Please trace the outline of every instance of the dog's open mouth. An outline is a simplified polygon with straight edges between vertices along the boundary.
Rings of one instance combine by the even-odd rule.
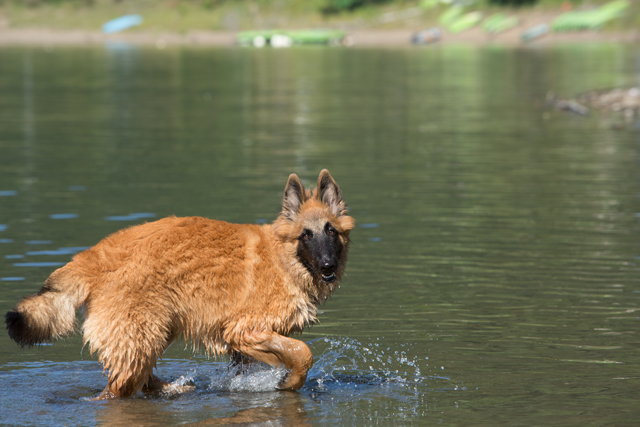
[[[336,281],[337,280],[337,276],[335,272],[334,272],[329,275],[327,275],[321,274],[322,280],[323,282],[328,283],[332,283]]]

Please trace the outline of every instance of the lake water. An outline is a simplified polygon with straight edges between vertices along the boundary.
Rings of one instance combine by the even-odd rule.
[[[5,425],[376,425],[636,425],[640,414],[640,238],[640,133],[634,120],[596,113],[584,118],[544,107],[548,90],[567,97],[587,90],[638,84],[640,49],[613,45],[589,45],[523,49],[451,47],[395,50],[302,48],[275,50],[182,48],[158,50],[115,44],[102,47],[57,49],[0,48],[0,311],[7,312],[22,296],[35,292],[50,273],[80,251],[120,228],[170,215],[206,217],[244,223],[272,221],[278,213],[286,179],[293,171],[311,186],[322,168],[331,170],[357,222],[345,281],[319,313],[321,323],[300,335],[314,353],[315,364],[304,387],[297,393],[272,391],[279,373],[266,367],[237,377],[229,374],[224,358],[210,359],[174,343],[158,366],[158,375],[176,382],[193,381],[198,390],[178,397],[140,397],[107,402],[85,401],[107,384],[99,363],[83,349],[79,335],[51,344],[22,349],[0,333],[0,424]]]

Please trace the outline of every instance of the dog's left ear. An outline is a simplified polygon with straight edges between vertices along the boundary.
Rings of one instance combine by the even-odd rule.
[[[324,169],[319,174],[317,185],[317,197],[328,206],[331,212],[336,216],[340,216],[346,213],[346,205],[342,198],[342,192],[337,184],[330,174],[328,170]]]
[[[282,215],[287,218],[293,220],[299,212],[300,207],[304,202],[306,200],[304,187],[296,174],[290,174],[287,184],[284,191],[282,206]]]

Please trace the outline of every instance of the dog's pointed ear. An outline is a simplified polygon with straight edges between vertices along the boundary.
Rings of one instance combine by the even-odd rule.
[[[328,206],[331,212],[336,216],[340,216],[346,213],[346,206],[342,198],[342,192],[337,184],[330,174],[328,170],[324,169],[319,174],[317,185],[317,197]]]
[[[300,207],[305,202],[305,190],[300,180],[296,174],[291,174],[287,182],[284,192],[282,206],[282,215],[289,219],[293,219],[298,214]]]

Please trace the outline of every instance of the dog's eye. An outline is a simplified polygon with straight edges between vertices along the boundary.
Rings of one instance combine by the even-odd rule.
[[[337,229],[336,231],[335,228],[332,227],[330,223],[327,223],[325,227],[325,231],[327,235],[332,236],[333,236],[337,233]]]
[[[312,239],[313,237],[313,232],[310,230],[304,230],[301,236],[301,239],[308,241]]]

